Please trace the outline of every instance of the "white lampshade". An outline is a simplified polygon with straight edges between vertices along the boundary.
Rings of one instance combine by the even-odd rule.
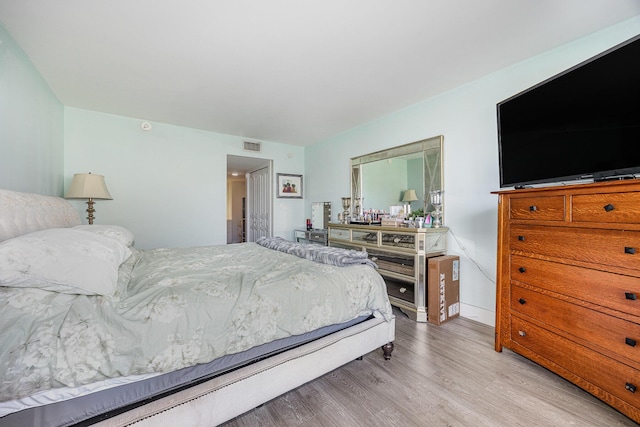
[[[415,190],[411,189],[405,191],[403,197],[402,202],[410,202],[418,200]]]
[[[95,174],[87,173],[89,174],[74,174],[74,176],[70,186],[64,197],[68,199],[96,199],[113,200],[107,188],[104,180],[104,176]]]

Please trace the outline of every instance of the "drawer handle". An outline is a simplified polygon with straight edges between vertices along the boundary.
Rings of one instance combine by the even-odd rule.
[[[526,272],[526,268],[525,267],[521,267],[517,270],[521,273],[525,273]]]
[[[399,292],[402,293],[406,293],[407,289],[408,288],[402,287],[400,289],[399,287]]]
[[[527,335],[525,331],[519,330],[521,331],[518,331],[519,336],[524,337]]]
[[[603,207],[606,212],[609,212],[614,210],[615,209],[614,205],[613,205],[609,203],[610,204],[608,204]]]
[[[374,256],[373,257],[372,255],[371,260],[374,262],[378,261],[378,258]]]
[[[637,342],[636,341],[635,339],[629,338],[625,338],[625,343],[630,346],[633,347],[635,347]]]
[[[519,235],[518,238],[519,241],[524,241],[525,239],[525,237],[521,235]]]
[[[533,205],[532,204],[529,208],[530,212],[536,212],[538,210],[537,206]]]
[[[518,302],[522,305],[526,304],[527,300],[526,302],[526,299],[522,298],[519,298]]]
[[[625,298],[628,300],[636,300],[637,298],[636,294],[631,292],[625,292]]]
[[[633,247],[625,247],[624,250],[625,253],[628,254],[634,254],[636,253],[636,249]]]
[[[625,389],[633,393],[635,393],[637,388],[634,384],[628,383],[625,384]]]

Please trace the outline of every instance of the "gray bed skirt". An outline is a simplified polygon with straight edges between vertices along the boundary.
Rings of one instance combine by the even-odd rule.
[[[367,315],[341,324],[327,326],[305,334],[285,338],[261,345],[243,352],[224,356],[206,364],[202,364],[116,387],[68,400],[31,408],[10,414],[0,418],[0,427],[28,426],[33,427],[87,426],[180,390],[190,387],[243,366],[256,362],[271,356],[342,330],[367,320]]]

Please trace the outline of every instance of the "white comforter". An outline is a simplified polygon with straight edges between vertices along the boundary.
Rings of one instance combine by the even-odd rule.
[[[0,288],[0,402],[27,396],[37,391],[61,387],[72,387],[121,376],[169,371],[209,361],[225,354],[239,352],[259,344],[370,314],[390,319],[391,311],[384,282],[372,267],[364,265],[339,267],[317,263],[250,243],[181,249],[133,250],[133,255],[120,267],[117,291],[113,296],[72,295],[32,288]]]

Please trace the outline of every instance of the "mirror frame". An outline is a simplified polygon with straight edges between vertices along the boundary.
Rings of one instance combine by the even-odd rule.
[[[429,192],[437,190],[444,191],[443,144],[443,135],[438,136],[391,148],[351,158],[351,168],[350,172],[351,182],[351,205],[350,212],[357,215],[362,208],[360,204],[363,197],[362,168],[364,164],[382,160],[386,160],[406,155],[418,153],[422,152],[424,173],[423,181],[424,195],[424,204],[423,208],[425,213],[434,211],[434,209],[430,202]],[[444,218],[444,205],[442,211],[442,218]]]

